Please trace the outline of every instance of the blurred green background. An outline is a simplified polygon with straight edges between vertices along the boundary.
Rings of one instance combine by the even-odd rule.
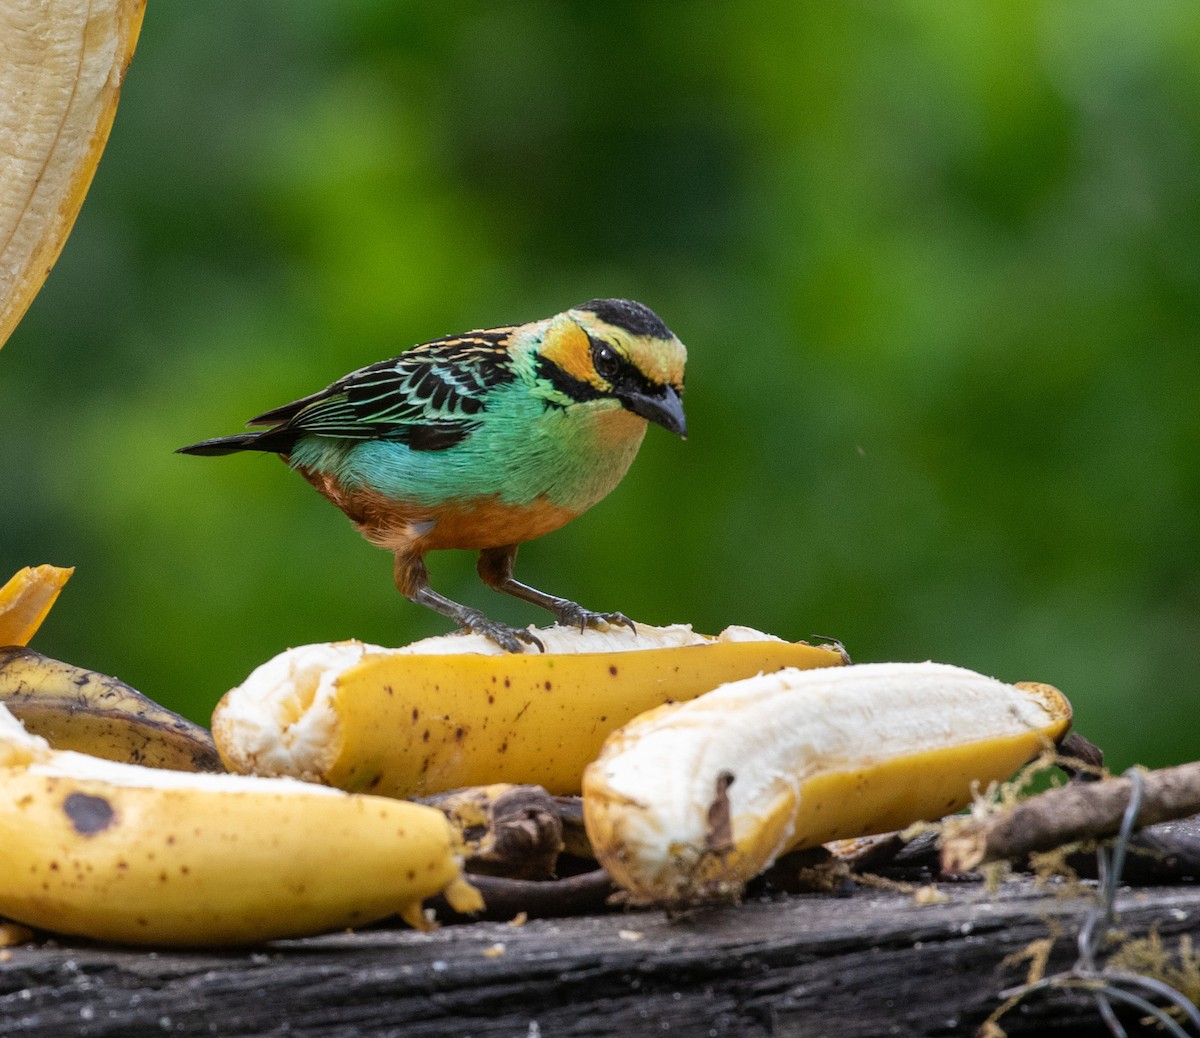
[[[938,658],[1004,677],[1055,682],[1074,700],[1078,729],[1107,749],[1111,766],[1162,765],[1200,756],[1196,690],[1200,658],[1200,7],[1192,2],[672,2],[420,4],[393,0],[215,0],[195,5],[152,1],[106,155],[62,259],[0,358],[1,572],[44,561],[79,568],[35,645],[55,657],[109,672],[202,722],[225,690],[286,645],[354,636],[391,645],[445,630],[445,622],[395,594],[389,560],[273,457],[183,458],[175,446],[239,429],[245,418],[319,388],[344,372],[439,334],[545,316],[593,296],[628,295],[653,306],[690,347],[687,443],[651,428],[638,462],[615,494],[570,526],[523,549],[518,575],[538,586],[651,623],[750,624],[790,638],[840,637],[858,661]],[[482,588],[466,552],[430,557],[436,587],[515,623],[545,618]]]

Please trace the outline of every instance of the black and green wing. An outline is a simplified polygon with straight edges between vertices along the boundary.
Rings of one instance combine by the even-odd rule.
[[[340,378],[324,390],[254,417],[248,424],[270,426],[265,430],[207,440],[180,449],[179,453],[213,455],[255,450],[287,454],[302,435],[320,435],[352,440],[382,439],[403,443],[414,450],[441,451],[458,444],[480,426],[490,392],[515,379],[509,348],[512,326],[439,339],[416,346],[397,357],[367,366]]]

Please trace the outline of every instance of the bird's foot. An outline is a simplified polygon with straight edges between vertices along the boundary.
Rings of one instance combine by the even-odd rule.
[[[577,626],[582,633],[586,628],[598,629],[609,626],[620,625],[627,627],[636,635],[637,631],[635,624],[621,612],[597,612],[589,610],[569,600],[560,600],[552,609],[558,624],[565,626]]]
[[[541,652],[545,652],[545,647],[541,640],[526,629],[514,628],[488,618],[481,613],[470,611],[457,619],[461,628],[465,631],[486,637],[508,652],[513,653],[524,653],[526,644],[534,646]]]
[[[532,645],[542,652],[546,650],[540,639],[527,630],[514,628],[490,619],[480,611],[448,599],[431,589],[426,582],[423,566],[417,571],[417,579],[413,580],[407,570],[401,571],[398,563],[398,571],[407,578],[403,584],[398,577],[397,584],[410,600],[432,609],[455,622],[463,631],[484,636],[506,651],[512,653],[524,653],[525,646]]]

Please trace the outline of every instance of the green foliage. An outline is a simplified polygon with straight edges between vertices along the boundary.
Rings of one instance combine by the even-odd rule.
[[[215,0],[201,5],[151,3],[107,153],[63,258],[0,359],[1,572],[41,561],[79,568],[37,644],[42,652],[112,673],[201,721],[225,689],[285,645],[353,636],[394,645],[445,627],[391,589],[390,562],[273,458],[186,459],[171,452],[435,334],[542,316],[593,296],[628,295],[652,305],[690,347],[688,443],[652,430],[629,478],[608,500],[567,528],[524,549],[518,573],[533,584],[650,622],[749,623],[789,637],[838,636],[859,660],[932,658],[1059,685],[1074,700],[1078,729],[1108,750],[1113,767],[1196,758],[1195,691],[1200,670],[1200,305],[1200,7],[1180,0],[1130,4],[1024,0],[721,4],[288,2]],[[468,556],[432,557],[436,587],[513,622],[544,619],[479,587]]]

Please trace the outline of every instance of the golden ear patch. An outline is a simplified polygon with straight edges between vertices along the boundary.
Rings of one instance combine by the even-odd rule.
[[[553,322],[547,332],[542,354],[573,378],[600,388],[605,386],[596,373],[591,356],[591,342],[585,331],[574,320],[560,317]]]

